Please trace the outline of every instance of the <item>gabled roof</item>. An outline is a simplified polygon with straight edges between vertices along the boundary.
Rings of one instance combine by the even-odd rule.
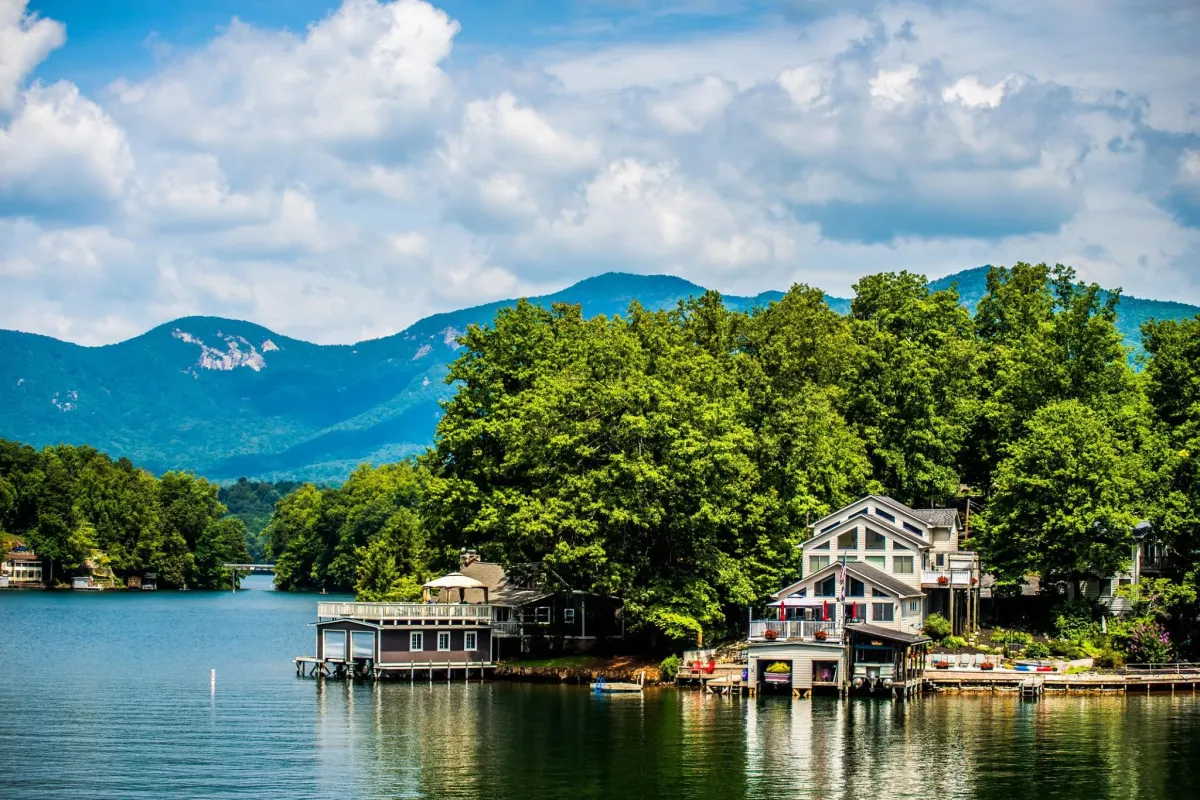
[[[909,645],[930,641],[929,637],[919,633],[908,633],[865,623],[848,623],[844,626],[848,632],[861,634],[875,638],[885,639]]]
[[[912,514],[932,526],[941,527],[953,528],[957,526],[959,517],[959,513],[957,509],[953,508],[926,508],[924,509],[912,509]]]
[[[881,495],[870,494],[845,505],[822,518],[811,523],[809,527],[819,528],[821,524],[839,515],[848,508],[864,501],[873,500],[881,504],[889,506],[898,511],[915,517],[914,510],[905,504],[892,498]]]
[[[864,520],[876,528],[885,530],[890,534],[897,534],[903,539],[919,547],[932,548],[930,541],[908,531],[898,525],[878,516],[866,515],[859,515],[846,518],[824,532],[817,532],[809,539],[800,544],[802,550],[808,549],[814,543],[825,537],[832,538],[838,535],[849,527],[855,527]]]
[[[553,594],[540,589],[523,587],[510,583],[508,573],[501,565],[489,562],[476,561],[460,569],[461,574],[474,579],[487,587],[489,594],[489,604],[516,607],[542,599]]]
[[[911,586],[865,562],[852,561],[847,563],[846,568],[849,574],[891,593],[898,598],[920,597],[924,594],[920,589]],[[808,576],[777,592],[772,596],[776,600],[785,598],[799,589],[802,585],[821,580],[841,569],[841,562],[835,562],[812,575]]]

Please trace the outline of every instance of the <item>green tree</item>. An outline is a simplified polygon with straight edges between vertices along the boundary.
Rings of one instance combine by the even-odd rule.
[[[995,474],[994,489],[979,526],[980,545],[989,564],[1005,582],[1019,582],[1027,572],[1040,575],[1045,585],[1057,580],[1071,581],[1078,592],[1080,581],[1090,577],[1111,575],[1128,564],[1131,552],[1132,531],[1141,497],[1141,459],[1113,430],[1102,415],[1077,400],[1066,400],[1038,410],[1026,425],[1024,435],[1007,447]]]
[[[194,555],[196,582],[197,588],[219,588],[230,580],[230,574],[222,565],[228,563],[249,563],[250,556],[246,543],[246,531],[244,523],[236,517],[225,517],[210,522],[198,537]]]

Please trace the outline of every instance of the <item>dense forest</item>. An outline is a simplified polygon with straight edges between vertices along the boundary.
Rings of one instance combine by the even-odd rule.
[[[226,516],[226,508],[218,501],[218,486],[190,473],[168,472],[159,479],[123,458],[117,461],[89,447],[54,446],[39,450],[0,439],[0,530],[8,546],[20,541],[42,557],[46,577],[59,584],[86,570],[121,580],[157,572],[159,586],[213,588],[230,580],[221,564],[249,560],[246,527],[239,518]]]
[[[361,466],[341,488],[300,485],[278,499],[260,537],[265,558],[275,560],[280,587],[349,590],[371,599],[412,597],[425,577],[451,565],[462,546],[502,563],[542,562],[571,587],[622,596],[633,625],[673,638],[720,635],[744,622],[745,609],[796,576],[807,522],[867,492],[883,492],[914,506],[936,505],[970,494],[984,511],[972,517],[970,542],[1000,581],[998,592],[1016,592],[1027,575],[1039,575],[1046,586],[1109,575],[1129,562],[1134,523],[1148,519],[1154,535],[1176,555],[1174,573],[1134,598],[1135,606],[1186,644],[1194,618],[1200,530],[1200,319],[1145,323],[1142,354],[1132,359],[1115,324],[1120,295],[1079,281],[1069,267],[1021,264],[992,270],[973,313],[963,308],[955,288],[934,291],[924,277],[904,272],[869,276],[857,283],[848,314],[832,311],[820,289],[799,285],[765,308],[734,311],[712,292],[668,310],[646,310],[634,302],[623,315],[585,318],[579,306],[519,304],[499,311],[490,326],[470,326],[448,377],[457,391],[444,407],[433,446],[419,459],[380,467]],[[243,504],[260,521],[274,489],[246,482],[222,491],[262,500]],[[74,522],[50,529],[70,532],[86,519],[100,538],[100,521],[76,501]],[[38,496],[54,521],[72,503],[44,492]],[[159,498],[160,540],[175,528]],[[204,527],[193,528],[180,551],[191,554]],[[6,531],[41,531],[37,521],[12,529],[5,511]]]
[[[301,483],[294,481],[265,482],[249,480],[243,477],[231,484],[219,488],[218,499],[226,508],[229,516],[239,518],[246,527],[249,555],[252,563],[262,563],[266,560],[264,531],[271,518],[276,502],[299,487]]]

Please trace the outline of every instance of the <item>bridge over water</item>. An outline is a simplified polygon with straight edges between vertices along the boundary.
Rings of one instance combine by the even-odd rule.
[[[275,574],[275,564],[226,563],[221,566],[230,571],[231,579],[231,591],[236,592],[239,576],[241,573],[250,574]]]

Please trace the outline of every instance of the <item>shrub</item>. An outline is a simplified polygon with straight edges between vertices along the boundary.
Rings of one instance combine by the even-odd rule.
[[[1097,614],[1097,605],[1089,598],[1078,598],[1074,600],[1065,601],[1058,606],[1058,614],[1055,621],[1055,628],[1058,638],[1076,641],[1090,636],[1093,624]]]
[[[1076,659],[1084,657],[1084,650],[1082,646],[1071,641],[1056,639],[1048,642],[1047,645],[1051,656],[1068,659]]]
[[[1030,658],[1039,659],[1048,658],[1051,654],[1050,649],[1047,644],[1040,642],[1033,642],[1025,647],[1025,655]]]
[[[1124,657],[1110,645],[1106,645],[1103,649],[1099,651],[1093,656],[1095,668],[1114,669],[1124,666]]]
[[[990,638],[990,641],[995,644],[1003,644],[1010,633],[1001,627],[992,631]]]
[[[941,643],[943,647],[954,650],[958,650],[967,647],[967,642],[963,637],[950,635],[944,638]]]
[[[934,612],[926,618],[924,625],[924,633],[934,640],[939,641],[950,635],[952,629],[949,621],[943,616]]]
[[[1128,650],[1130,657],[1145,663],[1162,663],[1170,661],[1172,656],[1172,650],[1170,641],[1167,631],[1155,621],[1144,620],[1134,624],[1129,631],[1129,639]]]
[[[681,665],[681,660],[679,656],[675,655],[670,655],[663,660],[659,666],[662,681],[672,681],[678,673]]]
[[[1033,636],[1029,633],[1022,631],[1011,631],[1009,634],[1011,644],[1018,647],[1026,647],[1033,643]]]

